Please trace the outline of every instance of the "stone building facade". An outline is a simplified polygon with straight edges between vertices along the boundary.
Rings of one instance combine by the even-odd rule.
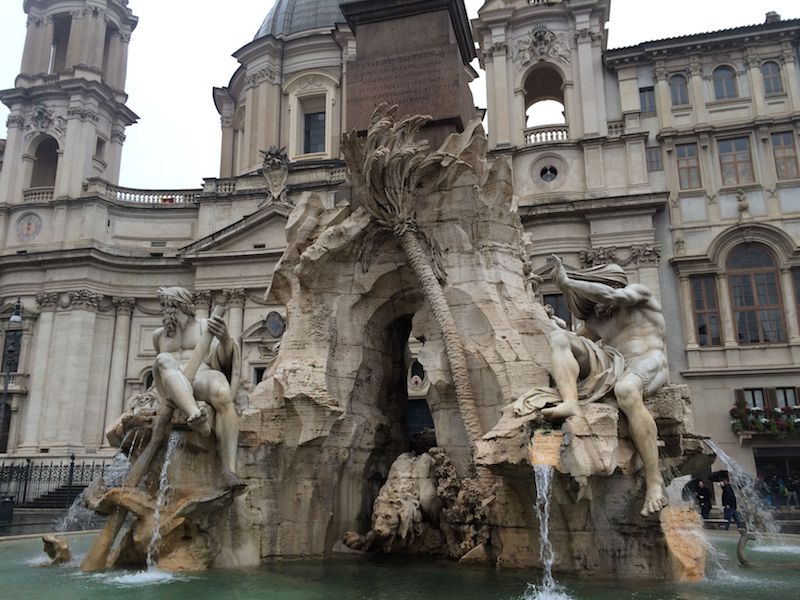
[[[800,436],[791,431],[800,370],[800,181],[798,157],[800,23],[769,14],[762,24],[608,49],[606,28],[611,0],[488,0],[471,26],[487,87],[487,126],[492,154],[512,157],[518,207],[535,271],[541,276],[540,298],[564,312],[549,279],[548,255],[556,252],[574,267],[616,262],[659,294],[668,322],[671,380],[691,385],[696,426],[751,470],[800,470]],[[263,296],[285,244],[284,228],[292,208],[304,195],[316,195],[327,207],[349,199],[339,147],[340,134],[348,128],[348,75],[357,54],[356,37],[336,0],[278,0],[252,41],[234,53],[240,65],[227,85],[213,89],[221,121],[220,175],[196,190],[136,190],[117,185],[125,130],[138,119],[126,106],[125,71],[128,44],[137,22],[124,0],[27,0],[28,30],[21,70],[13,88],[0,93],[11,112],[0,172],[0,327],[6,332],[17,297],[24,307],[19,358],[9,382],[8,454],[16,457],[109,452],[102,430],[122,411],[125,399],[148,388],[153,357],[151,333],[160,324],[155,289],[175,283],[194,290],[199,314],[206,315],[215,299],[229,298],[228,325],[244,346],[243,377],[257,381],[282,331],[281,307],[267,305]],[[734,431],[730,411],[736,401],[754,408]],[[462,0],[430,3],[466,19]],[[555,119],[541,121],[537,112],[547,103],[558,108]]]

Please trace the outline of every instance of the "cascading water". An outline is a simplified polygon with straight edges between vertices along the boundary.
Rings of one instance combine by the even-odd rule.
[[[156,570],[156,554],[158,544],[161,538],[160,531],[161,511],[166,505],[169,491],[168,472],[169,467],[176,450],[182,438],[181,432],[176,431],[172,431],[169,438],[159,479],[159,487],[153,521],[153,529],[151,539],[148,548],[146,560],[147,570],[152,571]]]
[[[68,531],[89,529],[97,526],[97,514],[85,506],[86,489],[76,498],[64,516],[55,524],[54,531],[59,533]],[[102,477],[107,487],[115,487],[121,485],[131,465],[126,455],[118,452],[106,468]]]
[[[554,469],[551,465],[535,464],[534,467],[537,497],[535,507],[540,529],[540,554],[543,570],[543,578],[540,586],[530,584],[524,595],[522,600],[571,600],[570,596],[560,591],[553,576],[552,571],[556,556],[549,534],[549,525],[551,492]]]
[[[748,532],[772,536],[780,533],[780,528],[773,517],[771,512],[765,501],[761,498],[756,490],[754,481],[751,475],[714,442],[708,439],[704,442],[715,452],[719,460],[725,464],[737,498],[738,510],[746,525]]]

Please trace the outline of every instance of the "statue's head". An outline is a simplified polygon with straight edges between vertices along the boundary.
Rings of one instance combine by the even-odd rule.
[[[162,323],[168,336],[172,337],[176,334],[179,326],[183,327],[189,320],[195,316],[195,308],[191,292],[184,288],[180,287],[163,287],[159,289],[159,296],[162,312]]]

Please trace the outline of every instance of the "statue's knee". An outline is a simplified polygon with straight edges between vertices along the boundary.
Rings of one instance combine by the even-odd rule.
[[[163,352],[157,355],[154,364],[154,368],[161,371],[170,369],[175,367],[177,363],[174,358],[169,353]]]
[[[547,335],[548,343],[553,350],[569,350],[571,347],[570,333],[559,329],[551,332]]]
[[[614,388],[614,393],[620,407],[624,410],[632,407],[642,401],[642,394],[641,385],[629,379],[625,379],[617,383]]]

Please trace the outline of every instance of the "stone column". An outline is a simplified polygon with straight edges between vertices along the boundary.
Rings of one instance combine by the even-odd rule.
[[[584,131],[584,135],[599,134],[598,110],[599,102],[598,102],[593,61],[593,33],[587,26],[578,30],[576,39],[578,48],[579,72],[582,95],[582,110]]]
[[[43,43],[41,37],[44,31],[44,23],[43,19],[29,16],[27,20],[27,27],[21,66],[21,73],[26,74],[35,74],[41,72],[39,65],[39,59]]]
[[[800,327],[798,323],[798,311],[797,300],[794,294],[794,285],[791,268],[781,268],[781,284],[788,339],[790,343],[800,343]]]
[[[720,316],[722,324],[722,339],[724,347],[738,347],[733,317],[729,286],[727,277],[725,273],[717,273],[717,289],[719,302]]]
[[[670,128],[673,126],[672,113],[672,108],[671,95],[668,82],[668,70],[663,67],[659,67],[655,70],[657,102],[657,109],[659,121],[662,129]]]
[[[508,80],[507,51],[507,46],[505,42],[496,42],[490,49],[494,75],[494,98],[495,124],[496,130],[495,134],[496,146],[505,148],[511,144],[512,136],[511,131],[514,126],[514,120],[510,112],[513,93]],[[524,121],[519,126],[525,129],[524,113],[517,118]]]
[[[77,65],[88,64],[85,39],[87,32],[87,16],[85,10],[76,10],[71,13],[70,35],[69,36],[66,59],[66,67],[71,68]]]
[[[758,56],[751,53],[747,53],[746,60],[750,91],[754,109],[754,116],[756,119],[767,116],[767,111],[765,101],[765,93],[763,85],[763,80],[760,68],[760,60]]]
[[[692,57],[689,68],[690,76],[689,84],[691,92],[691,100],[694,111],[692,112],[696,115],[697,123],[708,123],[708,114],[706,108],[706,102],[704,84],[702,76],[702,65],[697,57]]]
[[[120,175],[121,162],[123,147],[126,137],[124,133],[124,129],[120,127],[114,127],[111,131],[111,135],[107,158],[107,168],[105,176],[106,180],[113,184],[118,184]]]
[[[787,92],[790,105],[790,111],[796,114],[800,112],[800,85],[797,74],[795,50],[791,42],[784,42],[782,48],[782,61],[781,71],[783,83]]]
[[[193,299],[195,304],[196,314],[196,318],[208,318],[210,313],[210,306],[212,298],[212,294],[210,290],[200,290],[193,292]]]
[[[90,23],[89,30],[89,66],[94,67],[102,72],[104,60],[106,34],[107,26],[104,11],[92,12],[89,22]]]
[[[84,435],[89,425],[94,433],[99,422],[88,423],[86,416],[90,390],[89,380],[92,372],[98,372],[93,367],[93,361],[97,308],[102,296],[85,289],[68,292],[70,303],[69,324],[67,346],[68,355],[62,361],[64,379],[51,396],[54,399],[61,396],[61,400],[58,404],[58,420],[55,424],[56,428],[56,446],[66,445],[67,450],[72,451],[84,448]]]
[[[110,37],[108,49],[108,54],[103,63],[105,67],[102,75],[105,83],[114,89],[122,89],[119,80],[119,73],[118,69],[121,56],[121,39],[119,31],[114,31]]]
[[[696,328],[695,317],[693,307],[693,299],[689,276],[684,274],[679,275],[681,301],[683,312],[683,316],[684,332],[687,350],[693,350],[699,347],[696,336]]]
[[[227,289],[223,291],[225,297],[228,304],[228,327],[230,335],[237,341],[240,339],[243,331],[244,313],[244,309],[246,298],[244,289],[241,288],[237,289]]]
[[[131,328],[131,316],[135,306],[135,299],[114,297],[112,301],[116,309],[116,313],[107,398],[104,425],[104,431],[124,412],[125,377],[127,370],[128,356]],[[102,445],[107,448],[108,442],[103,435]]]
[[[38,61],[37,68],[35,69],[36,73],[48,73],[50,70],[50,60],[52,51],[54,27],[52,17],[50,16],[44,18],[44,33],[39,37],[40,45],[39,52],[37,57]]]
[[[120,50],[118,62],[114,69],[117,75],[118,90],[124,90],[127,76],[127,66],[129,45],[131,37],[129,33],[120,33]]]
[[[30,362],[30,386],[28,394],[28,406],[25,420],[21,427],[21,440],[18,453],[38,452],[39,434],[44,401],[46,382],[52,375],[49,369],[48,360],[54,321],[54,312],[58,304],[59,294],[55,292],[37,294],[36,300],[40,313],[34,339],[34,346]]]

